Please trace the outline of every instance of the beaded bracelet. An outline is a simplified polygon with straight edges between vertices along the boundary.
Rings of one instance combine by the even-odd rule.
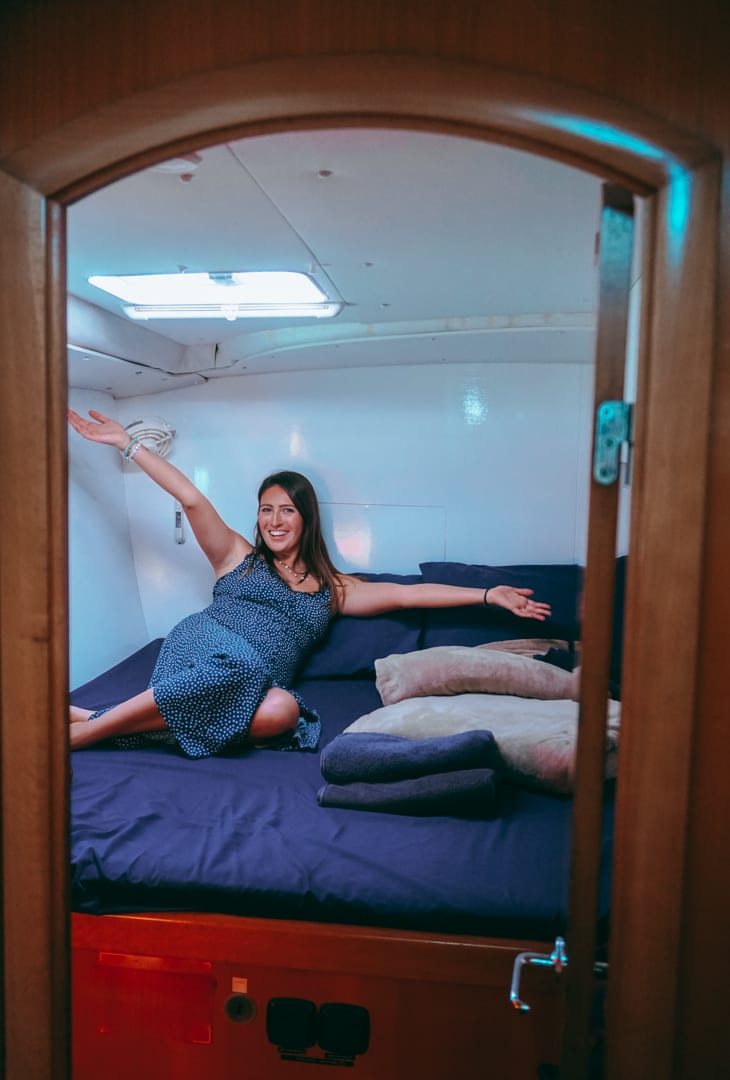
[[[131,438],[126,447],[120,452],[125,461],[130,459],[130,453],[135,446],[136,448],[133,453],[136,453],[139,448],[143,445],[137,438]]]
[[[137,441],[136,443],[127,456],[127,461],[132,461],[138,452],[144,445],[141,441]]]

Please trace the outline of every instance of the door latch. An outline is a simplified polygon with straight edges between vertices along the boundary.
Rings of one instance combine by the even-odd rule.
[[[567,964],[567,957],[565,943],[563,937],[556,937],[553,951],[549,955],[531,952],[525,952],[518,954],[514,961],[510,997],[511,1004],[520,1012],[529,1012],[531,1007],[520,998],[520,984],[523,967],[526,965],[549,966],[559,975]]]
[[[628,470],[632,433],[633,413],[633,404],[621,401],[604,401],[597,406],[593,472],[594,479],[598,484],[609,485],[615,483],[618,478],[622,456],[622,448],[626,448],[625,458]]]
[[[527,965],[533,965],[552,968],[557,975],[561,974],[568,964],[568,959],[565,940],[561,937],[556,937],[553,950],[549,955],[531,952],[524,952],[517,955],[514,961],[510,994],[510,1002],[514,1008],[523,1013],[529,1012],[531,1007],[520,997],[520,985],[523,968]],[[608,969],[608,963],[598,961],[593,964],[594,975],[605,976]]]

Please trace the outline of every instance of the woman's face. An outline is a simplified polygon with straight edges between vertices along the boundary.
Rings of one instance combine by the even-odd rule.
[[[265,490],[260,499],[257,518],[259,530],[266,545],[273,554],[284,561],[288,561],[298,553],[304,525],[302,517],[288,494],[282,487],[275,485]]]

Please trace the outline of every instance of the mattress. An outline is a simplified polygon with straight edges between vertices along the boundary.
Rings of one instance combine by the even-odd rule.
[[[506,782],[501,785],[497,813],[488,819],[412,815],[321,807],[315,795],[323,783],[318,754],[258,749],[194,761],[168,746],[123,751],[101,746],[72,754],[71,806],[72,907],[77,911],[96,914],[159,911],[207,912],[502,937],[546,939],[565,931],[573,800],[533,791]],[[323,718],[322,746],[352,721],[382,704],[371,678],[305,679],[298,687]],[[156,641],[71,695],[74,704],[101,708],[145,687],[160,645]],[[606,792],[603,831],[600,919],[607,918],[613,801],[610,785]]]

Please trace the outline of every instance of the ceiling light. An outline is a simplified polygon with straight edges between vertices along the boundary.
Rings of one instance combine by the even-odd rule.
[[[89,283],[107,292],[130,305],[123,310],[134,319],[166,318],[221,318],[234,319],[242,317],[331,317],[341,311],[342,303],[331,301],[308,274],[286,271],[261,271],[257,272],[225,272],[103,276],[90,276]]]

